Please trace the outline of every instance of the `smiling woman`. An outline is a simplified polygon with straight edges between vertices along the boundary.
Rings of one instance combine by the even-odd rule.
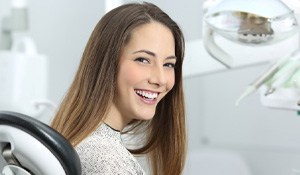
[[[175,56],[175,47],[174,38],[171,32],[171,30],[158,22],[151,22],[138,27],[132,32],[130,41],[126,44],[121,53],[118,70],[116,102],[112,106],[115,110],[112,115],[108,114],[105,122],[116,128],[121,129],[134,119],[139,120],[149,120],[154,116],[157,105],[160,101],[174,86],[175,75],[174,66],[170,68],[169,64],[175,65],[175,59],[168,59]],[[116,117],[120,118],[116,123],[115,121]]]
[[[181,175],[185,163],[186,149],[185,115],[182,82],[182,66],[184,51],[184,41],[182,33],[179,27],[171,18],[155,5],[148,3],[133,3],[120,6],[110,11],[99,21],[90,37],[82,57],[80,65],[74,80],[59,109],[51,125],[68,139],[76,149],[82,162],[83,174],[146,174],[135,158],[134,155],[148,155],[153,175]],[[134,133],[142,128],[145,138],[141,147],[130,150],[125,147],[120,136],[125,133]]]

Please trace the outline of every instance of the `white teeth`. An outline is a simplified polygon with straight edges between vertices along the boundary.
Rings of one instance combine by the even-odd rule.
[[[158,93],[147,92],[145,91],[139,90],[135,90],[135,92],[139,95],[140,95],[149,99],[152,99],[157,98],[158,94]]]

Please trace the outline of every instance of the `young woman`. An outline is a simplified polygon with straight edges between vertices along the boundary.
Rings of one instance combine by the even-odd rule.
[[[186,153],[186,135],[184,101],[182,83],[182,66],[184,54],[184,39],[181,31],[177,24],[165,13],[158,7],[150,3],[129,3],[116,8],[106,14],[99,22],[92,33],[84,51],[79,68],[72,84],[52,122],[52,127],[56,129],[70,141],[77,151],[81,160],[83,174],[146,174],[133,155],[147,155],[153,175],[182,175]],[[144,139],[142,145],[133,149],[126,149],[120,135],[126,133],[134,133],[139,130],[143,132]]]

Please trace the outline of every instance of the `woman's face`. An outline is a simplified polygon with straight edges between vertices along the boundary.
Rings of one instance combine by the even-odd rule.
[[[112,108],[114,111],[114,117],[119,116],[122,121],[127,124],[129,122],[133,119],[142,120],[149,120],[155,115],[156,107],[160,100],[173,88],[175,80],[175,71],[174,69],[176,61],[175,50],[175,43],[173,35],[167,27],[157,22],[152,22],[138,27],[131,33],[130,41],[126,44],[121,53],[119,64],[117,80],[117,94]]]

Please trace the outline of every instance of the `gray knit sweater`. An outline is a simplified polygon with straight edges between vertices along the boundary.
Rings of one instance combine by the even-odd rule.
[[[99,128],[75,147],[76,150],[80,158],[82,167],[82,175],[129,175],[145,175],[144,171],[136,159],[125,147],[122,142],[120,132],[114,130],[105,124],[101,124]]]

